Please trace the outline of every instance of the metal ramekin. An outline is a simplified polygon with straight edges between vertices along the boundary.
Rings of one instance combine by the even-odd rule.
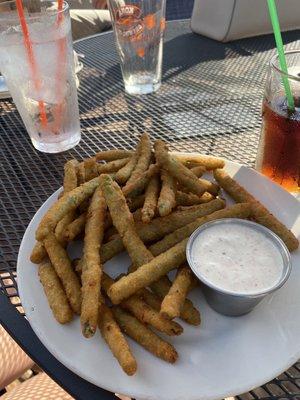
[[[248,313],[267,295],[274,292],[284,285],[290,275],[291,269],[291,259],[289,251],[283,241],[275,234],[267,228],[254,222],[246,220],[233,218],[225,218],[206,223],[193,232],[188,242],[186,250],[187,260],[194,273],[202,283],[202,288],[206,299],[209,305],[216,311],[221,314],[229,316],[239,316]],[[263,233],[276,245],[281,254],[283,261],[283,269],[280,281],[275,285],[269,289],[260,292],[256,294],[246,294],[228,291],[218,288],[204,278],[194,267],[194,263],[192,255],[192,247],[197,236],[204,230],[213,225],[219,225],[230,224],[234,222],[239,224],[246,225]]]

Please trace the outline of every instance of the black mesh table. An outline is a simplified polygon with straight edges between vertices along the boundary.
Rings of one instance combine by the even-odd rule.
[[[237,41],[229,44],[222,44],[194,34],[190,31],[188,21],[175,21],[168,24],[164,49],[163,85],[158,93],[141,97],[132,97],[125,95],[112,34],[108,33],[89,38],[76,43],[76,50],[85,55],[84,67],[80,75],[79,99],[81,116],[82,140],[74,150],[58,155],[45,155],[34,150],[14,105],[11,101],[0,101],[0,166],[1,170],[0,225],[0,322],[21,346],[48,374],[77,399],[111,399],[113,395],[90,384],[68,370],[52,357],[36,337],[23,315],[17,288],[16,264],[19,246],[26,227],[41,204],[60,186],[64,161],[72,157],[83,158],[93,154],[96,150],[116,148],[134,148],[140,133],[149,128],[153,139],[161,138],[169,142],[170,150],[185,151],[197,151],[224,157],[250,166],[254,164],[260,128],[260,110],[267,62],[274,52],[274,44],[272,36]],[[300,399],[300,364],[299,362],[275,380],[246,394],[240,395],[239,399],[277,398]],[[289,49],[300,48],[300,31],[294,31],[283,35]]]

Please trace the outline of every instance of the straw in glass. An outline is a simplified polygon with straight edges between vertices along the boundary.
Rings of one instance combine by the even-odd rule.
[[[64,64],[66,56],[66,38],[61,38],[58,42],[59,53],[57,63],[58,61],[57,73],[56,71],[57,92],[58,98],[60,98],[62,89],[61,85],[62,77],[64,73],[61,69],[60,65]],[[57,105],[55,112],[55,123],[54,132],[58,133],[62,123],[62,114],[63,110],[62,103]],[[58,29],[63,20],[63,12],[62,14],[63,4],[64,0],[58,0],[57,8],[58,8],[57,25]]]
[[[268,0],[268,6],[274,33],[276,43],[279,59],[281,70],[286,74],[288,74],[287,64],[286,61],[283,44],[281,32],[278,15],[275,0]],[[295,105],[288,78],[286,75],[283,75],[282,78],[288,104],[288,108],[292,111],[296,110],[295,109]]]
[[[40,81],[36,62],[33,51],[32,42],[31,43],[29,32],[24,13],[23,5],[21,0],[16,0],[17,11],[19,16],[20,23],[24,38],[24,42],[27,53],[28,59],[32,74],[36,90],[39,92],[40,88]],[[39,100],[40,120],[43,127],[47,126],[47,118],[46,113],[45,106],[43,101]]]

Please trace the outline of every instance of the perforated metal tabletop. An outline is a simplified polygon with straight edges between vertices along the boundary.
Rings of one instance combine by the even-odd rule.
[[[75,50],[85,55],[84,67],[80,75],[79,97],[82,134],[82,142],[74,149],[59,155],[45,155],[34,150],[14,105],[10,100],[0,102],[0,274],[0,322],[32,358],[54,379],[77,399],[110,399],[112,395],[92,385],[73,374],[52,357],[39,341],[23,316],[17,290],[16,263],[19,246],[26,227],[38,208],[61,184],[63,163],[72,156],[80,159],[92,154],[97,150],[116,148],[134,148],[140,133],[149,128],[153,139],[162,138],[168,142],[171,150],[184,151],[197,151],[224,157],[250,166],[254,165],[261,121],[260,116],[261,103],[267,62],[275,50],[272,36],[241,40],[227,44],[222,44],[194,34],[190,30],[188,21],[176,21],[168,23],[164,48],[163,84],[158,93],[141,97],[132,97],[125,95],[112,33],[107,33],[83,40],[75,44]],[[300,399],[300,362],[272,382],[239,397],[243,399],[271,398],[281,399],[285,398]],[[300,48],[300,31],[294,31],[283,35],[288,49]]]

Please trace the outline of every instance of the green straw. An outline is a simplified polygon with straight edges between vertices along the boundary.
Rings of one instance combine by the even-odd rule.
[[[270,16],[273,28],[279,59],[281,69],[284,73],[288,74],[287,64],[286,61],[283,44],[278,16],[276,7],[275,0],[268,0],[268,4]],[[294,112],[295,107],[294,100],[291,90],[289,82],[287,76],[283,75],[282,78],[288,103],[288,108]]]

